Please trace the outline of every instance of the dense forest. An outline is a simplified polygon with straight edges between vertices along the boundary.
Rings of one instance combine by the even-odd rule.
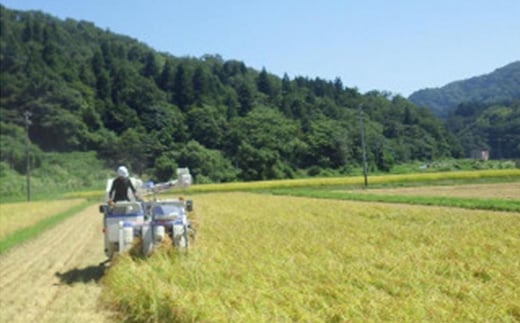
[[[456,135],[459,141],[464,148],[466,156],[469,156],[476,151],[484,149],[488,150],[492,159],[516,159],[520,158],[520,99],[517,99],[508,104],[494,104],[488,105],[476,102],[461,103],[446,117],[445,122],[447,128]]]
[[[135,39],[97,28],[93,23],[71,19],[61,20],[38,11],[14,11],[1,6],[0,71],[1,93],[0,101],[1,167],[23,174],[26,168],[25,151],[27,129],[33,167],[37,167],[43,155],[49,153],[93,152],[108,167],[113,168],[121,163],[127,164],[132,172],[163,180],[171,178],[177,167],[189,167],[198,183],[257,180],[319,175],[328,173],[345,174],[362,163],[361,129],[364,129],[369,167],[374,170],[388,171],[396,164],[416,160],[426,161],[449,157],[463,157],[463,148],[431,111],[424,107],[418,107],[403,97],[377,91],[362,94],[354,87],[346,87],[339,78],[328,80],[319,78],[276,76],[264,69],[256,70],[237,60],[225,60],[218,55],[206,55],[200,58],[180,57],[157,51]]]

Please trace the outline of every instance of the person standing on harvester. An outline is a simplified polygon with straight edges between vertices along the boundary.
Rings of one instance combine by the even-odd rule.
[[[120,166],[117,170],[117,177],[113,181],[109,193],[109,204],[120,201],[130,201],[128,194],[128,189],[131,189],[136,199],[138,199],[136,192],[136,190],[133,185],[129,178],[129,174],[128,169],[124,166]]]

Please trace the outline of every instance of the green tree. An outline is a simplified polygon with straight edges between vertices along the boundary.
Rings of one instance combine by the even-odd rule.
[[[157,63],[157,61],[154,53],[150,51],[146,56],[143,71],[143,75],[148,78],[154,79],[155,80],[159,74],[160,69]]]
[[[239,103],[239,113],[237,113],[241,116],[245,116],[253,107],[254,101],[254,93],[252,88],[250,84],[245,82],[244,82],[239,85],[239,86],[237,90],[237,94]]]
[[[273,87],[270,80],[266,70],[264,66],[259,74],[256,81],[258,90],[259,91],[269,96],[273,94]]]
[[[180,107],[183,112],[186,112],[189,105],[193,103],[193,90],[192,81],[186,69],[183,64],[179,64],[177,68],[175,75],[173,91],[174,104]]]
[[[164,151],[159,157],[155,159],[154,167],[154,171],[153,173],[157,181],[161,182],[165,182],[172,179],[176,177],[176,170],[178,167],[175,161],[175,154],[170,151]]]
[[[206,147],[213,149],[217,149],[221,147],[227,125],[226,117],[221,108],[220,110],[212,106],[205,106],[200,108],[198,107],[190,110],[187,115],[187,121],[190,133],[192,134],[192,138]]]
[[[213,182],[224,182],[236,180],[236,171],[232,166],[229,160],[224,157],[220,151],[208,149],[201,145],[197,142],[192,140],[179,150],[176,160],[179,167],[189,167],[190,171],[194,177],[194,181],[198,183]]]
[[[170,92],[173,91],[173,86],[174,82],[175,74],[173,66],[171,59],[166,59],[162,70],[158,78],[158,87],[164,91]]]
[[[209,91],[209,81],[207,76],[201,66],[197,66],[197,67],[194,72],[193,79],[193,85],[194,99],[197,104],[201,105],[203,102],[203,97],[207,95]]]
[[[145,139],[146,135],[142,132],[132,128],[123,132],[120,137],[119,141],[119,145],[113,148],[118,150],[119,160],[119,164],[124,164],[128,165],[133,172],[137,174],[141,174],[146,168],[146,160],[145,158],[146,148],[142,143],[146,141]]]
[[[60,58],[59,58],[57,46],[51,38],[49,29],[47,28],[44,29],[43,44],[42,57],[46,64],[53,68],[57,67]]]
[[[352,137],[350,133],[348,125],[338,121],[322,118],[311,122],[309,131],[306,137],[306,141],[309,147],[307,153],[304,165],[308,167],[315,165],[324,168],[339,168],[345,166],[350,158],[350,149],[353,145]]]
[[[294,160],[294,147],[300,147],[301,143],[298,138],[298,128],[295,122],[284,117],[279,111],[265,107],[257,107],[250,112],[246,117],[240,118],[236,118],[231,122],[230,131],[226,137],[226,150],[229,155],[234,157],[233,161],[242,170],[241,177],[250,180],[254,180],[272,178],[279,178],[291,175],[293,170],[291,165]],[[259,163],[268,163],[260,168]]]

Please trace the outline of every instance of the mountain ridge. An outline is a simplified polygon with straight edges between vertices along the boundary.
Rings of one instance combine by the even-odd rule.
[[[476,102],[486,105],[498,103],[506,104],[511,102],[512,100],[520,98],[520,60],[509,63],[489,73],[451,82],[441,87],[421,89],[412,93],[408,98],[410,101],[419,106],[427,107],[439,117],[444,118],[450,114],[459,104],[465,103]]]

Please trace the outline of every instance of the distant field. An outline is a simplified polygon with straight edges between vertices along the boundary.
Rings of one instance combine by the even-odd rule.
[[[64,200],[43,201],[10,203],[0,203],[0,240],[1,240],[8,235],[18,230],[29,227],[36,224],[41,221],[80,204],[84,202],[84,199],[68,199]]]
[[[520,214],[455,208],[344,201],[247,193],[215,193],[194,196],[199,229],[195,246],[186,254],[158,254],[149,259],[135,261],[122,256],[104,278],[107,301],[119,308],[128,321],[202,321],[207,322],[238,321],[242,322],[293,321],[322,322],[365,321],[451,322],[486,321],[512,322],[520,320],[520,266]]]
[[[371,175],[368,180],[371,185],[393,185],[409,183],[421,183],[423,186],[430,182],[449,181],[465,181],[493,179],[504,179],[509,181],[516,177],[520,181],[520,169],[493,169],[491,170],[457,171],[407,174]],[[232,191],[293,188],[325,187],[363,185],[364,181],[364,176],[346,176],[342,177],[320,178],[311,178],[280,180],[261,181],[255,182],[233,183],[213,184],[193,185],[187,192],[213,192]]]
[[[266,190],[291,188],[343,187],[362,186],[364,182],[364,176],[343,176],[341,177],[328,177],[276,180],[245,182],[219,183],[217,184],[197,184],[197,183],[184,191],[185,194],[195,193]],[[369,180],[370,185],[392,185],[415,184],[426,185],[429,183],[448,182],[483,181],[499,180],[504,181],[520,180],[520,169],[489,169],[487,170],[459,171],[437,172],[406,174],[370,175]],[[102,189],[97,191],[73,192],[65,194],[65,197],[72,198],[80,198],[97,199],[101,201],[104,193]]]
[[[445,186],[426,186],[399,188],[377,189],[370,189],[357,192],[376,194],[402,195],[413,196],[434,196],[457,197],[480,198],[502,199],[515,200],[520,200],[520,181],[512,183],[502,183],[480,184],[457,185]]]

